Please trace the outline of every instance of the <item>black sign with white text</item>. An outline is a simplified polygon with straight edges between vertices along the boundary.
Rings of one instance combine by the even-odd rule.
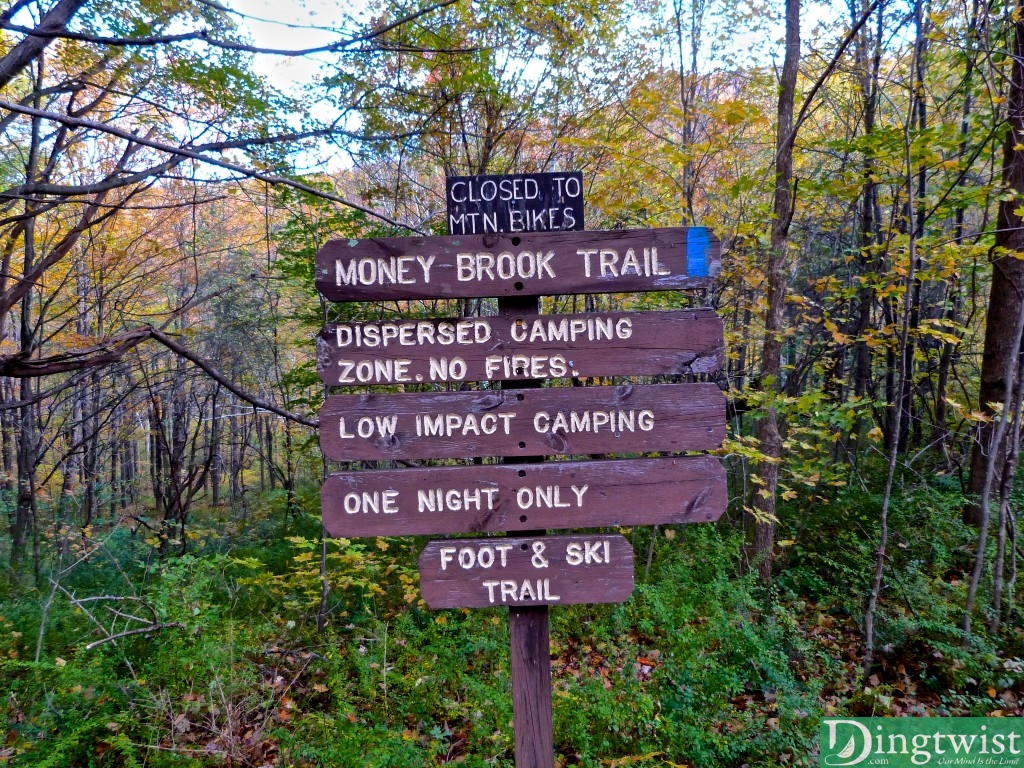
[[[551,231],[576,231],[584,229],[584,206],[582,172],[568,172],[564,173],[550,173],[446,177],[446,196],[448,232],[454,235]]]

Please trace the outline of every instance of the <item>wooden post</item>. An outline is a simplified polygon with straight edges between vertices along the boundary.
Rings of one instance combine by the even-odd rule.
[[[509,607],[515,762],[516,768],[554,768],[553,724],[549,629],[549,610],[547,606]],[[534,296],[499,298],[499,314],[505,316],[529,314],[539,314],[539,296]],[[527,380],[516,382],[504,382],[501,388],[540,388],[543,382],[539,380]],[[505,458],[505,463],[540,463],[544,457]],[[544,536],[545,530],[525,532],[525,535]]]
[[[515,759],[516,768],[553,768],[554,759],[549,630],[549,610],[547,606],[531,607],[509,607],[513,700]]]

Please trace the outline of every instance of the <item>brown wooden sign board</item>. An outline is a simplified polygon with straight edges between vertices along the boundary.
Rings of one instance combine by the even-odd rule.
[[[484,465],[361,471],[329,474],[321,490],[324,529],[332,536],[343,537],[461,534],[512,531],[711,522],[722,516],[727,504],[726,474],[719,459],[709,456],[674,457],[513,465]]]
[[[353,301],[485,297],[661,291],[709,286],[720,270],[720,241],[704,227],[639,230],[535,232],[472,235],[336,240],[328,242],[316,255],[316,286],[330,301]]]
[[[420,586],[423,599],[432,608],[559,605],[624,602],[634,589],[633,550],[622,535],[594,534],[579,535],[438,540],[429,542],[419,558]]]
[[[724,358],[723,324],[712,309],[693,310],[616,313],[605,312],[569,315],[536,315],[409,320],[332,324],[325,327],[317,340],[317,371],[327,385],[379,385],[430,382],[484,381],[607,376],[716,373]]]
[[[708,450],[718,448],[725,436],[725,396],[714,383],[664,385],[635,385],[427,393],[341,395],[328,397],[320,413],[320,442],[325,457],[334,461],[521,456]]]

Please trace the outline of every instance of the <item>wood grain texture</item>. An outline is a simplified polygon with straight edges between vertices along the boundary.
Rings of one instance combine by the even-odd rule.
[[[512,606],[509,610],[513,699],[513,728],[516,765],[520,768],[554,768],[551,672],[550,665],[549,607],[544,606]],[[514,316],[536,316],[539,312],[539,297],[508,296],[498,299],[499,316],[507,321]],[[501,389],[540,389],[544,383],[538,379],[529,379],[519,383],[504,381],[500,383]],[[543,463],[544,456],[502,458],[503,464],[531,465],[533,469]],[[524,536],[544,536],[544,530],[525,531]]]
[[[324,526],[330,536],[350,538],[376,536],[431,535],[706,522],[717,520],[727,507],[725,467],[712,455],[642,459],[607,460],[526,465],[484,465],[359,471],[330,474],[323,484],[321,494]]]
[[[515,761],[516,768],[554,768],[552,697],[550,660],[549,611],[547,606],[509,608],[514,733]]]
[[[317,339],[317,370],[323,383],[330,385],[377,385],[409,383],[642,375],[711,374],[718,372],[724,359],[723,324],[712,309],[693,310],[556,315],[407,320],[326,325]]]
[[[451,608],[624,602],[632,592],[634,584],[632,548],[624,537],[616,534],[579,534],[573,535],[434,540],[428,543],[419,558],[420,587],[423,598],[431,608]]]
[[[725,435],[725,397],[715,384],[707,383],[667,385],[636,385],[431,393],[339,395],[326,398],[320,413],[320,441],[325,457],[334,461],[588,454],[636,452],[710,450],[719,447]]]
[[[704,227],[637,230],[534,232],[529,233],[331,240],[316,255],[316,286],[330,301],[354,301],[660,291],[710,286],[720,270],[720,241]]]

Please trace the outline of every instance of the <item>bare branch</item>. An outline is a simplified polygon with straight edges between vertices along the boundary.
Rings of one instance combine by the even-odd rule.
[[[432,12],[454,4],[460,0],[445,0],[403,17],[391,23],[362,35],[320,46],[301,49],[265,48],[211,37],[208,29],[201,29],[179,34],[127,38],[91,35],[59,29],[30,28],[8,23],[0,25],[4,29],[21,33],[33,38],[49,40],[59,38],[119,47],[145,47],[189,41],[200,41],[215,48],[248,53],[292,57],[299,57],[322,53],[336,53],[356,44],[374,40],[394,29]]]
[[[319,422],[291,412],[245,391],[217,370],[213,365],[160,330],[147,325],[129,331],[106,340],[94,346],[44,358],[30,358],[21,354],[0,356],[0,375],[16,378],[38,377],[105,366],[118,361],[129,351],[148,339],[154,339],[179,356],[193,363],[225,388],[244,401],[256,407],[311,428],[319,428]]]
[[[326,129],[271,138],[257,138],[227,142],[217,142],[193,147],[185,146],[175,146],[130,132],[110,125],[33,108],[0,99],[0,108],[70,126],[103,132],[140,145],[228,170],[278,186],[285,186],[361,211],[398,229],[425,234],[421,229],[397,221],[379,212],[355,202],[297,181],[273,174],[263,172],[228,161],[208,156],[204,152],[220,150],[226,148],[241,148],[334,133],[332,129]]]
[[[115,634],[106,637],[88,644],[84,646],[84,650],[91,650],[108,642],[112,642],[126,637],[143,634],[147,635],[168,628],[175,628],[184,629],[185,625],[179,622],[162,623],[152,624],[132,630],[128,630]]]
[[[151,328],[152,337],[172,351],[196,365],[216,381],[238,397],[254,406],[268,411],[303,425],[317,429],[319,428],[319,421],[300,416],[247,393],[222,374],[208,362],[184,347],[162,332]]]
[[[793,143],[800,128],[808,116],[811,105],[817,93],[838,66],[846,50],[853,41],[860,30],[867,22],[878,6],[886,0],[873,0],[841,41],[828,64],[805,96],[793,127],[779,151],[782,152],[785,147]]]

